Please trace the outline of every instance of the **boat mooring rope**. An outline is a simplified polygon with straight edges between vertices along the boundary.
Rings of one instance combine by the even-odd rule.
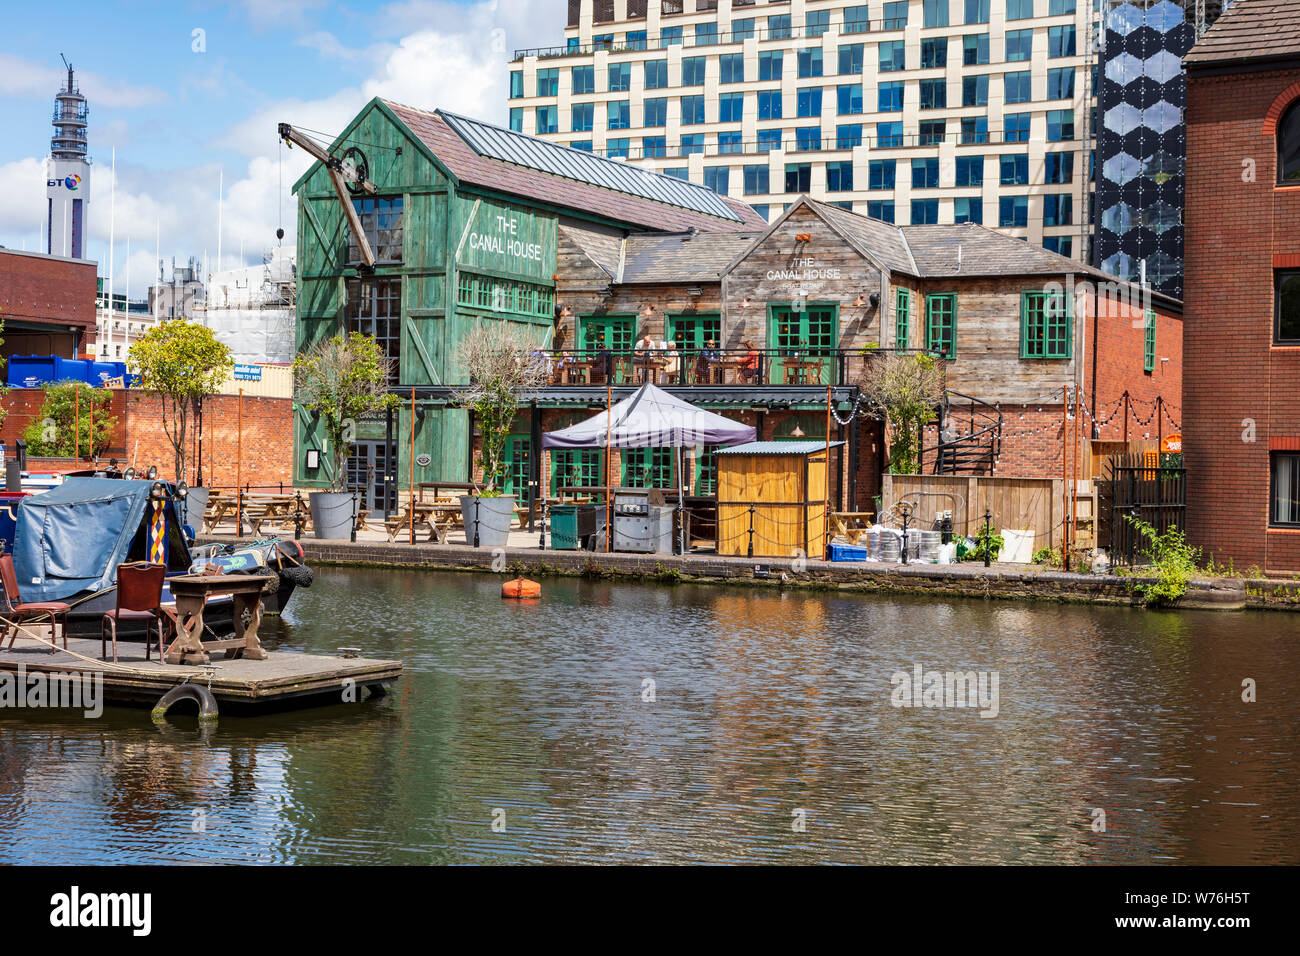
[[[65,648],[61,648],[39,636],[26,627],[0,615],[0,625],[6,626],[5,635],[8,635],[8,628],[13,627],[27,637],[59,653],[63,653],[98,666],[117,668],[118,670],[137,675],[154,676],[164,673],[168,676],[183,676],[188,680],[205,676],[201,671],[162,671],[136,668],[113,661],[96,659]]]

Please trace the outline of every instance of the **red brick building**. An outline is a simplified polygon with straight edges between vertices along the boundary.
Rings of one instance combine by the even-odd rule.
[[[56,355],[72,359],[94,339],[97,284],[97,265],[90,261],[0,248],[0,318],[4,320],[3,343],[0,353],[5,358],[19,354]]]
[[[1189,536],[1219,562],[1233,561],[1238,569],[1255,565],[1271,573],[1300,572],[1300,0],[1245,0],[1230,7],[1187,56],[1187,149],[1185,331],[1186,363],[1184,446],[1189,473]]]

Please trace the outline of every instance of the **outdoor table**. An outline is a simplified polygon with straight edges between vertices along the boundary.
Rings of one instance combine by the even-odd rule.
[[[428,532],[430,541],[445,543],[448,530],[455,525],[460,515],[460,504],[453,502],[442,502],[424,503],[417,501],[414,505],[408,504],[400,518],[387,520],[386,525],[390,542],[395,542],[398,535],[413,528],[421,528]]]
[[[817,359],[803,359],[788,357],[783,360],[786,384],[816,384],[820,380],[821,360]]]
[[[653,382],[661,368],[667,365],[667,359],[653,355],[636,355],[633,360],[634,375],[637,382],[643,383],[648,381]]]
[[[203,521],[204,523],[203,529],[205,533],[211,533],[224,519],[229,511],[234,508],[235,503],[233,499],[227,498],[214,499],[210,497]]]
[[[228,657],[263,660],[269,657],[259,641],[258,630],[262,614],[261,595],[266,582],[265,577],[233,574],[176,576],[168,579],[168,585],[175,602],[175,609],[164,608],[171,620],[176,636],[164,655],[168,664],[205,664],[210,662],[209,652],[225,649]],[[204,610],[209,597],[231,595],[234,602],[233,614],[234,638],[204,641]],[[248,626],[242,622],[246,612],[249,616]]]
[[[425,489],[432,489],[434,500],[439,501],[447,501],[456,500],[454,496],[444,496],[439,493],[444,490],[454,492],[456,496],[463,494],[468,494],[481,490],[482,484],[470,482],[460,482],[440,481],[438,482],[422,482],[417,484],[418,494],[418,502],[423,502]]]
[[[837,527],[838,534],[848,539],[850,544],[856,545],[862,536],[870,529],[873,512],[865,511],[863,512],[833,512],[832,517]]]

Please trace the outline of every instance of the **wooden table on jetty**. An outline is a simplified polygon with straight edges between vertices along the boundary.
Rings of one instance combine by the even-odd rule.
[[[269,656],[260,644],[258,629],[262,615],[261,594],[266,582],[262,576],[222,575],[186,575],[169,578],[168,584],[176,605],[172,622],[177,636],[166,650],[165,659],[168,664],[206,664],[210,662],[209,651],[226,649],[228,659],[241,656],[245,659],[264,660]],[[201,640],[204,628],[203,611],[209,597],[230,594],[234,602],[235,638],[210,641]],[[250,616],[248,626],[243,625],[243,617],[246,610]]]

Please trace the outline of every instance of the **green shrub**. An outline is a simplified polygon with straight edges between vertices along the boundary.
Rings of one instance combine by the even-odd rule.
[[[1139,582],[1135,588],[1149,606],[1166,606],[1174,604],[1186,594],[1187,588],[1201,558],[1201,550],[1187,544],[1185,533],[1177,527],[1172,527],[1162,533],[1146,522],[1132,515],[1126,515],[1125,519],[1147,542],[1144,552],[1151,561],[1151,567],[1155,574],[1155,582]]]
[[[1045,564],[1051,567],[1060,567],[1062,563],[1061,555],[1059,551],[1051,547],[1043,547],[1034,552],[1032,558],[1033,564]]]
[[[986,537],[982,534],[975,536],[976,546],[962,555],[961,560],[966,561],[984,561]],[[995,532],[989,534],[987,539],[990,562],[996,562],[999,554],[1005,544],[1004,537],[1000,534]]]

